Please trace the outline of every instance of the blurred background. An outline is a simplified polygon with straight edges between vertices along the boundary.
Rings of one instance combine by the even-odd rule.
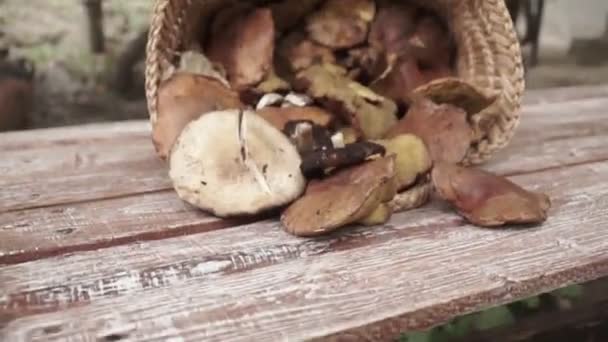
[[[152,0],[50,0],[41,1],[0,0],[0,79],[6,80],[0,85],[0,103],[5,108],[15,106],[10,118],[0,118],[0,130],[24,129],[67,125],[101,121],[147,118],[143,88],[143,63],[147,26],[151,10]],[[604,0],[508,0],[526,53],[528,89],[587,84],[596,84],[608,81],[608,1]],[[6,82],[7,78],[21,82]],[[18,101],[28,103],[19,107]],[[6,95],[11,91],[19,96]]]

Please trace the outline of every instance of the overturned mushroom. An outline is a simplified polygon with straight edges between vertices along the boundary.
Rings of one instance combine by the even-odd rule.
[[[288,204],[300,196],[305,188],[306,182],[299,168],[302,159],[296,149],[284,134],[252,111],[244,110],[227,110],[209,113],[188,124],[181,133],[171,154],[169,175],[180,198],[197,207],[210,212],[219,217],[225,217],[256,214]]]
[[[464,158],[471,144],[473,137],[473,132],[467,120],[467,113],[463,110],[455,106],[447,104],[438,105],[430,100],[423,98],[419,98],[410,108],[404,118],[387,133],[388,138],[396,137],[402,134],[413,134],[419,136],[425,142],[434,161],[443,161],[457,163],[461,162]]]
[[[256,84],[262,81],[271,70],[273,62],[275,30],[271,11],[267,8],[259,8],[251,11],[247,10],[236,10],[234,17],[222,17],[221,24],[216,24],[217,28],[213,32],[206,50],[207,54],[212,61],[223,65],[227,73],[229,82],[235,89],[239,90]]]
[[[389,202],[395,194],[394,183],[393,179],[395,174],[394,165],[394,155],[380,158],[349,168],[341,170],[322,180],[314,180],[310,182],[304,195],[291,204],[282,214],[281,221],[284,228],[289,233],[300,236],[315,236],[327,233],[354,223],[371,224],[379,224],[389,219],[391,213],[382,205]]]
[[[214,78],[196,75],[184,72],[177,72],[161,85],[158,92],[157,117],[153,126],[152,139],[158,154],[162,159],[166,159],[177,138],[187,124],[205,113],[232,108],[245,108],[244,104],[240,100],[238,94],[225,86],[223,82]]]
[[[308,17],[306,29],[311,39],[321,44],[334,49],[338,49],[349,48],[364,42],[366,40],[370,24],[375,15],[376,8],[374,0],[327,0],[319,10]]]
[[[296,76],[295,88],[305,92],[320,103],[331,112],[341,115],[344,120],[356,130],[358,134],[364,138],[371,139],[381,138],[397,121],[396,113],[398,108],[395,103],[377,94],[360,84],[351,80],[334,65],[318,64],[299,72]]]
[[[483,170],[467,168],[448,163],[438,163],[432,171],[432,181],[439,196],[455,207],[462,216],[475,225],[487,227],[494,227],[509,224],[530,224],[544,222],[547,218],[547,213],[551,205],[551,201],[547,195],[526,190],[505,178],[497,176]]]

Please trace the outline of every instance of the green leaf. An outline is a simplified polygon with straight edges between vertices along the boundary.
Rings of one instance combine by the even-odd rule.
[[[506,306],[499,306],[497,307],[491,308],[484,311],[480,312],[475,322],[475,327],[480,330],[485,330],[505,325],[513,324],[515,320],[514,316]]]

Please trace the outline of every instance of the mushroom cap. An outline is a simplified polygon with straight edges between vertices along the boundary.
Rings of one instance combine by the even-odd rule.
[[[177,72],[162,84],[159,90],[158,101],[158,115],[157,120],[153,127],[152,138],[157,153],[163,160],[169,157],[170,151],[183,128],[191,121],[206,113],[231,108],[244,108],[237,93],[224,85],[220,79],[183,72]]]
[[[251,111],[234,109],[208,113],[189,123],[181,133],[170,156],[170,177],[177,193],[184,201],[220,217],[251,215],[285,205],[299,197],[305,189],[306,181],[300,170],[301,159],[295,147],[282,132]]]
[[[395,172],[394,165],[395,159],[393,155],[373,160],[350,168],[341,170],[320,181],[311,181],[308,186],[305,195],[299,198],[284,211],[281,217],[282,226],[287,232],[299,236],[315,236],[327,233],[348,225],[370,217],[380,204],[389,201],[394,195],[394,178]]]

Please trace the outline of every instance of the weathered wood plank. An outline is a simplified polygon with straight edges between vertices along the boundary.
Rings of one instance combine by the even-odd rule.
[[[461,314],[546,291],[575,282],[591,280],[608,274],[608,231],[602,227],[608,219],[608,161],[546,171],[514,177],[515,182],[550,194],[554,203],[548,223],[536,228],[495,230],[470,227],[440,205],[397,215],[387,227],[361,228],[319,239],[298,239],[281,232],[275,223],[270,222],[157,241],[141,242],[104,251],[100,250],[3,267],[0,271],[0,282],[4,283],[0,298],[0,308],[4,311],[5,325],[1,335],[8,340],[27,335],[32,341],[65,339],[90,340],[113,333],[139,340],[153,341],[180,338],[187,341],[268,340],[300,340],[343,333],[386,340],[407,329],[426,328]]]
[[[80,145],[84,143],[102,143],[127,137],[150,137],[150,125],[148,121],[142,120],[136,120],[132,121],[122,121],[50,128],[7,132],[0,134],[0,151],[24,150],[45,147],[59,147],[69,145]]]
[[[608,97],[608,85],[584,85],[580,86],[572,86],[530,90],[525,93],[522,101],[524,105],[539,104],[550,104],[552,103],[603,97]]]
[[[149,136],[148,123],[138,121],[73,127],[0,134],[0,149],[8,155],[0,163],[0,172],[7,176],[0,179],[0,212],[48,206],[129,195],[169,189],[170,185],[166,175],[166,165],[156,158]],[[543,142],[585,136],[606,134],[608,123],[603,112],[608,105],[608,98],[591,98],[583,100],[543,105],[530,105],[525,108],[516,138],[511,144],[513,149],[523,146],[537,145]],[[597,158],[582,153],[573,157],[572,163]],[[526,172],[529,168],[516,171]],[[497,155],[494,160],[501,158]]]
[[[181,200],[170,191],[165,191],[115,199],[90,202],[72,205],[11,212],[0,215],[0,264],[8,264],[82,250],[94,250],[112,245],[128,243],[139,240],[153,240],[183,234],[189,234],[231,226],[255,220],[255,218],[232,220],[221,220],[193,208]]]
[[[75,177],[71,174],[46,178],[39,176],[30,180],[26,179],[14,184],[4,184],[0,196],[0,207],[18,209],[37,204],[40,208],[7,212],[0,216],[0,264],[26,261],[71,250],[84,250],[128,242],[143,235],[151,237],[175,234],[186,231],[182,227],[197,226],[202,219],[211,227],[225,227],[228,223],[211,218],[184,205],[170,188],[164,168],[154,156],[141,156],[142,160],[120,166],[112,161],[103,166],[99,162],[88,169],[93,170],[97,167],[107,171]],[[532,107],[524,120],[511,146],[501,152],[485,167],[500,174],[518,174],[591,161],[608,159],[608,140],[600,137],[608,135],[608,124],[603,109],[608,104],[608,100],[585,100],[576,106],[582,111],[564,110],[557,112],[563,105]],[[111,198],[93,203],[73,203],[87,199],[93,199],[106,196]],[[143,214],[135,216],[127,209],[133,207],[146,208]],[[582,134],[580,124],[590,128]],[[140,191],[148,195],[129,196]],[[170,189],[157,193],[146,193],[164,189]],[[108,153],[105,160],[112,160],[112,156]],[[100,227],[116,227],[111,231]],[[65,203],[46,207],[50,203]],[[133,153],[137,154],[138,148],[132,148]],[[80,219],[74,219],[75,212]]]

